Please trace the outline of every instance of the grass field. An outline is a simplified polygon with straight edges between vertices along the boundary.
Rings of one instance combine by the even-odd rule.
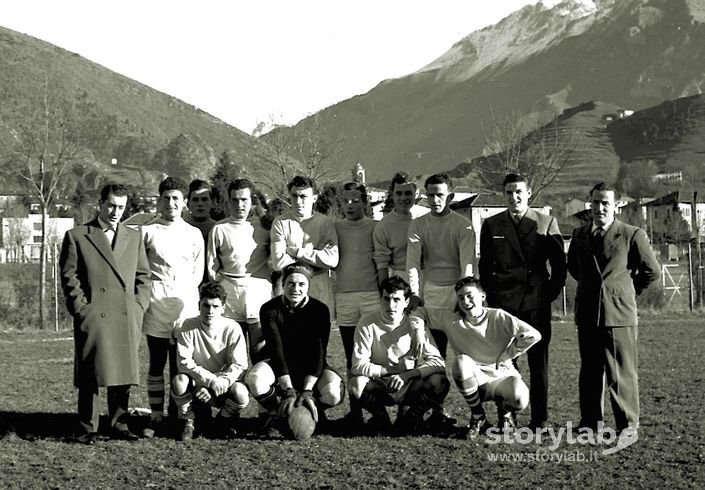
[[[702,320],[658,320],[643,320],[639,331],[642,426],[637,443],[616,453],[603,456],[603,446],[571,444],[564,437],[555,449],[547,438],[540,444],[475,444],[465,440],[433,437],[349,437],[322,435],[302,443],[280,440],[263,440],[251,437],[227,441],[200,438],[187,445],[163,438],[128,443],[101,439],[94,447],[70,443],[75,427],[75,392],[71,385],[73,346],[70,332],[48,333],[27,332],[0,332],[0,478],[0,488],[194,488],[198,487],[259,488],[295,487],[304,488],[440,488],[444,487],[517,488],[604,487],[635,488],[701,488],[705,482],[705,426],[702,413],[705,385],[701,355],[705,348],[705,326]],[[571,323],[555,322],[551,351],[550,406],[552,422],[557,429],[579,420],[576,385],[579,365],[575,329]],[[465,425],[468,412],[454,387],[446,401],[446,409]],[[341,368],[342,350],[336,330],[329,351],[333,367]],[[132,395],[131,406],[148,407],[144,386]],[[347,411],[347,403],[330,411],[333,420]],[[256,412],[253,401],[245,412],[246,422],[253,420]],[[519,415],[520,426],[528,422],[528,412]],[[607,407],[606,426],[613,423]],[[508,458],[498,462],[491,458]]]

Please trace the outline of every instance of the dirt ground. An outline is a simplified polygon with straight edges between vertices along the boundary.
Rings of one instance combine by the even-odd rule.
[[[702,415],[705,385],[701,356],[705,348],[705,323],[701,320],[643,320],[639,331],[642,416],[638,442],[612,454],[603,454],[610,444],[581,444],[564,436],[554,445],[548,436],[541,441],[471,443],[465,439],[424,436],[406,437],[382,437],[318,435],[308,441],[264,440],[247,433],[257,413],[254,400],[245,411],[243,438],[228,441],[200,438],[187,445],[166,437],[129,443],[101,438],[95,446],[83,446],[71,442],[76,427],[75,410],[76,395],[71,383],[73,351],[72,333],[0,332],[0,488],[191,488],[200,487],[245,488],[349,488],[370,487],[393,488],[557,488],[566,487],[675,488],[698,488],[705,483],[705,426]],[[570,322],[555,322],[551,346],[550,401],[551,422],[556,430],[578,422],[577,378],[579,366],[575,328]],[[468,418],[467,408],[454,387],[446,402],[446,409],[464,425]],[[334,331],[329,352],[331,364],[344,372],[338,331]],[[148,407],[145,387],[134,390],[131,402],[132,407]],[[339,419],[347,410],[347,402],[329,411],[330,419]],[[144,423],[144,416],[131,419],[135,428]],[[520,427],[528,422],[528,413],[519,414]],[[606,426],[613,422],[607,402]],[[146,372],[146,347],[141,352]],[[526,361],[522,360],[519,367],[526,373]]]

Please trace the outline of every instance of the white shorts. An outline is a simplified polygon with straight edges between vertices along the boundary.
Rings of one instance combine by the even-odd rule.
[[[432,329],[439,330],[445,325],[448,325],[458,318],[455,312],[455,307],[457,303],[457,297],[454,286],[440,286],[427,282],[424,286],[423,291],[424,309],[428,326]]]
[[[364,314],[375,311],[380,308],[380,294],[376,291],[363,291],[361,292],[349,292],[335,293],[335,304],[336,322],[338,326],[356,326],[361,316]]]
[[[259,323],[259,315],[261,306],[272,298],[272,287],[270,282],[265,279],[253,277],[232,277],[224,276],[220,283],[225,290],[227,295],[225,307],[224,316],[240,322],[255,323]]]
[[[477,364],[474,372],[479,385],[485,392],[485,398],[489,400],[494,399],[496,387],[507,378],[514,377],[521,379],[521,375],[516,369],[511,362],[507,362],[500,365],[499,369],[495,369],[495,365],[481,365]]]
[[[177,330],[186,319],[195,317],[199,315],[198,300],[198,292],[195,288],[185,292],[182,287],[176,287],[173,283],[162,281],[152,281],[150,285],[150,303],[143,319],[143,332],[148,335],[160,338],[174,338]]]

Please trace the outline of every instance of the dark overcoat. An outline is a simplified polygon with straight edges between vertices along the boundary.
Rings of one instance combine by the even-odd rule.
[[[97,219],[68,231],[65,235],[60,256],[61,278],[67,307],[74,320],[75,358],[75,386],[92,386],[135,385],[139,383],[138,352],[141,336],[142,317],[149,303],[149,292],[150,270],[140,233],[123,225],[119,225],[112,248]]]
[[[556,219],[551,216],[529,209],[519,223],[515,225],[507,210],[485,220],[481,229],[479,269],[481,283],[487,295],[489,306],[502,308],[514,314],[549,306],[560,293],[566,278],[566,261],[562,238]],[[546,265],[550,263],[550,272]]]

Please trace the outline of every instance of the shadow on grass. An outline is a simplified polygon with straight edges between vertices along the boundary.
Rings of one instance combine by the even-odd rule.
[[[0,440],[13,436],[27,441],[50,440],[65,442],[72,442],[80,433],[78,419],[75,413],[18,412],[8,411],[0,411]],[[258,418],[241,418],[237,425],[239,438],[250,440],[260,440],[270,438],[260,433],[260,422]],[[348,438],[368,437],[372,435],[364,430],[352,433],[344,424],[342,420],[331,420],[319,435]],[[130,414],[127,419],[127,424],[134,433],[138,434],[147,426],[150,416],[142,414]],[[164,432],[159,436],[169,438],[176,438],[180,426],[177,420],[168,418]],[[197,433],[209,433],[211,418],[205,420],[198,416],[197,421]],[[102,415],[100,419],[99,434],[108,434],[108,416]],[[282,427],[282,435],[273,439],[288,438],[286,428]]]

